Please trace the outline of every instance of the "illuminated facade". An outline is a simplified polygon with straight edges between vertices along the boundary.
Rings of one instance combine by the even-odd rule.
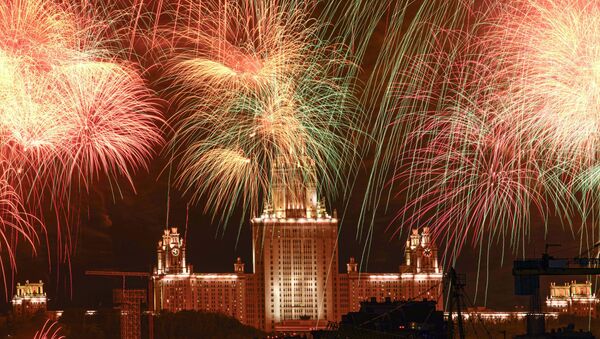
[[[411,299],[425,299],[437,301],[437,309],[442,310],[442,300],[441,296],[443,275],[437,261],[437,247],[430,241],[429,227],[424,227],[420,234],[417,229],[413,229],[405,248],[405,262],[399,268],[398,273],[359,273],[357,264],[352,257],[347,265],[347,274],[340,274],[341,296],[340,302],[342,314],[360,309],[360,302],[374,297],[380,302],[384,302],[387,298],[396,301]]]
[[[553,282],[550,286],[550,294],[546,300],[546,305],[548,310],[562,313],[566,313],[585,317],[589,316],[593,317],[597,317],[597,310],[599,299],[592,292],[592,286],[591,282],[579,283],[574,281],[561,285],[557,285]]]
[[[46,294],[43,289],[43,283],[41,280],[37,283],[31,283],[27,280],[24,286],[17,282],[16,292],[11,301],[13,315],[17,317],[28,317],[40,312],[46,312],[47,308],[47,299]]]
[[[480,306],[475,307],[470,307],[463,311],[462,314],[463,320],[468,320],[472,318],[481,321],[492,324],[526,319],[529,312],[527,311],[496,311]],[[556,312],[544,312],[545,318],[548,319],[558,319],[560,313]],[[452,315],[452,319],[457,319],[458,315],[455,311]],[[448,317],[448,313],[444,314]]]
[[[238,319],[243,323],[270,332],[294,332],[326,327],[329,322],[339,322],[342,315],[360,309],[360,302],[375,297],[382,302],[387,298],[392,300],[423,299],[435,300],[441,309],[442,273],[437,262],[437,248],[431,243],[428,227],[420,233],[414,229],[408,241],[405,252],[405,262],[396,273],[369,273],[359,272],[357,263],[351,258],[345,273],[338,273],[338,220],[335,212],[330,216],[318,199],[315,181],[293,172],[298,170],[294,167],[277,166],[274,170],[272,180],[272,191],[264,205],[264,211],[260,216],[252,219],[253,263],[253,273],[245,273],[244,266],[239,257],[231,274],[193,273],[192,268],[185,260],[185,245],[176,229],[166,230],[157,248],[158,261],[153,273],[154,299],[154,311],[200,310],[222,313]]]
[[[163,240],[158,243],[158,260],[152,276],[154,296],[153,301],[154,309],[175,312],[183,310],[201,310],[220,313],[239,319],[242,323],[248,323],[246,312],[247,277],[252,276],[244,273],[244,265],[239,258],[234,265],[234,273],[230,274],[210,273],[193,273],[192,265],[186,264],[185,251],[185,245],[176,228],[164,231]]]
[[[334,320],[339,318],[337,270],[338,265],[337,244],[337,235],[338,223],[336,218],[328,215],[317,197],[315,179],[303,177],[300,167],[278,165],[273,171],[272,186],[272,193],[261,216],[252,219],[253,249],[253,264],[257,289],[257,300],[260,308],[256,322],[259,328],[269,331],[292,331],[300,329],[327,325],[328,320]]]

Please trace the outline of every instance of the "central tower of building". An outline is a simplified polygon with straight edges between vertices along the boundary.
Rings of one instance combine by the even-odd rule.
[[[327,214],[323,205],[318,199],[314,171],[302,164],[292,164],[282,161],[275,164],[272,176],[272,191],[265,201],[263,215],[252,219],[253,247],[253,265],[255,269],[256,293],[259,309],[257,313],[259,326],[267,331],[283,331],[301,328],[326,326],[329,320],[339,318],[338,301],[338,262],[337,241],[338,219]]]

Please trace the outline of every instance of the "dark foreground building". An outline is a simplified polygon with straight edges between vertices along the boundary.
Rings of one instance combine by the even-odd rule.
[[[580,330],[575,330],[574,325],[569,325],[566,327],[557,329],[553,329],[549,332],[543,334],[535,335],[519,335],[514,338],[517,339],[595,339],[591,332]]]
[[[333,326],[328,330],[312,331],[314,339],[353,338],[393,338],[436,339],[445,338],[447,329],[444,319],[443,312],[436,309],[436,303],[432,301],[392,301],[388,299],[384,302],[377,302],[374,297],[371,301],[362,302],[358,312],[351,312],[343,316],[341,322],[337,327]]]

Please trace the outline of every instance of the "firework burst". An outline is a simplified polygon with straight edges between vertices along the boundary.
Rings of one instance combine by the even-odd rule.
[[[597,162],[600,121],[599,109],[600,89],[600,6],[594,2],[553,0],[549,1],[518,1],[500,6],[491,22],[493,26],[483,37],[479,47],[482,51],[482,62],[493,65],[494,69],[490,74],[498,96],[511,105],[505,111],[507,118],[519,122],[517,126],[525,131],[539,148],[548,151],[545,155],[552,162],[561,161],[572,165],[576,171],[579,166],[585,167]]]
[[[141,167],[145,167],[153,153],[152,147],[160,145],[162,138],[157,126],[162,123],[151,91],[147,89],[143,80],[132,68],[109,62],[80,62],[75,64],[61,67],[54,77],[59,77],[63,80],[56,82],[56,97],[59,107],[63,109],[61,122],[67,127],[59,140],[61,149],[52,167],[59,165],[63,174],[65,185],[71,182],[84,182],[87,188],[90,180],[96,179],[102,174],[107,174],[111,177],[125,177],[133,185],[131,178],[132,172]]]
[[[385,137],[400,141],[389,149],[400,155],[393,164],[400,172],[395,179],[407,184],[402,192],[409,202],[397,218],[414,226],[422,222],[440,227],[436,234],[445,236],[458,253],[468,235],[481,245],[483,237],[508,239],[513,246],[524,241],[529,232],[531,215],[535,214],[546,220],[549,213],[555,213],[568,222],[578,213],[588,214],[576,192],[590,188],[598,158],[598,81],[597,74],[600,7],[591,1],[525,0],[510,2],[488,1],[478,8],[462,6],[463,16],[459,15],[461,6],[451,9],[460,24],[432,26],[425,21],[420,24],[433,29],[433,38],[420,52],[398,61],[406,69],[395,76],[396,91],[383,97],[394,105],[395,122],[382,130]],[[383,167],[391,156],[384,152],[379,161]]]
[[[0,170],[13,193],[7,197],[27,200],[14,200],[13,205],[41,215],[45,209],[54,209],[58,218],[62,215],[74,216],[77,209],[69,199],[89,190],[91,183],[105,176],[112,183],[123,177],[131,184],[133,172],[145,167],[162,140],[160,129],[162,123],[153,94],[147,87],[135,65],[118,58],[122,54],[116,41],[117,32],[109,21],[101,20],[98,11],[86,4],[46,0],[9,0],[0,4],[0,159],[5,165]],[[66,252],[61,249],[58,253],[69,253],[71,244]]]
[[[407,183],[402,193],[410,196],[409,200],[396,219],[409,226],[433,225],[434,236],[450,243],[450,255],[456,255],[465,243],[478,244],[498,237],[509,240],[510,245],[517,247],[529,234],[528,226],[532,211],[543,217],[548,206],[542,189],[540,169],[536,167],[536,162],[529,158],[530,153],[523,150],[523,145],[511,135],[510,126],[501,127],[482,120],[477,116],[463,112],[442,117],[438,116],[429,118],[425,128],[415,132],[411,137],[421,139],[420,146],[407,151],[405,164],[395,179]]]
[[[170,149],[183,159],[178,165],[178,183],[184,190],[191,191],[195,197],[208,196],[208,209],[216,216],[228,217],[239,200],[235,199],[224,209],[223,193],[228,192],[241,199],[246,211],[257,211],[257,198],[264,195],[269,189],[272,166],[276,161],[299,165],[309,171],[315,170],[329,192],[333,194],[344,170],[351,168],[356,158],[355,148],[352,144],[353,136],[359,133],[359,120],[348,79],[338,75],[351,66],[343,54],[344,46],[328,43],[317,37],[318,24],[306,18],[309,6],[297,5],[294,11],[267,1],[250,6],[241,5],[233,0],[200,7],[193,5],[187,10],[195,15],[204,14],[181,22],[182,26],[174,31],[175,52],[180,47],[187,50],[173,59],[168,69],[173,81],[174,100],[182,112],[176,116],[174,141]],[[307,158],[314,159],[314,166],[304,166]],[[205,166],[208,162],[212,163],[197,173],[198,166]]]
[[[0,49],[9,57],[18,62],[20,70],[27,72],[46,71],[55,64],[63,60],[71,54],[73,49],[77,47],[78,38],[81,34],[75,13],[71,12],[65,4],[61,5],[56,2],[45,0],[8,0],[0,4]]]

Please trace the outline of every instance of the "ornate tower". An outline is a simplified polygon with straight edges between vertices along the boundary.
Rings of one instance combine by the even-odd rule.
[[[245,269],[245,265],[242,261],[240,257],[237,257],[236,261],[234,264],[234,271],[235,273],[244,274]]]
[[[347,265],[347,273],[349,274],[353,274],[358,273],[358,265],[356,262],[354,257],[351,257],[349,263],[345,264]]]
[[[157,251],[157,265],[154,271],[155,274],[189,274],[193,272],[191,266],[186,265],[186,253],[184,241],[180,237],[177,228],[172,228],[164,231],[161,241],[158,242]]]
[[[327,213],[317,198],[316,180],[310,160],[292,164],[280,160],[274,167],[272,175],[272,191],[261,217],[252,219],[254,267],[257,281],[257,295],[259,302],[259,325],[267,331],[285,330],[288,325],[312,327],[320,325],[325,326],[330,321],[337,321],[339,313],[337,301],[338,258],[337,243],[338,220]]]
[[[303,157],[296,164],[290,164],[284,157],[279,157],[276,162],[272,171],[271,182],[271,195],[265,206],[270,206],[265,209],[264,213],[273,215],[278,218],[311,218],[315,217],[320,206],[317,200],[316,177],[314,170],[314,162],[310,159]]]
[[[418,229],[413,229],[406,243],[405,252],[405,262],[400,269],[401,273],[440,273],[437,256],[437,247],[431,240],[430,228],[424,226],[420,234]]]

